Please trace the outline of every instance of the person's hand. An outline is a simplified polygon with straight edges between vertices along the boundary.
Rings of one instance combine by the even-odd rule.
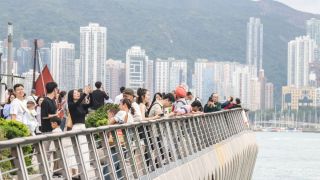
[[[90,86],[86,86],[84,89],[84,93],[87,94],[91,93],[90,92]]]

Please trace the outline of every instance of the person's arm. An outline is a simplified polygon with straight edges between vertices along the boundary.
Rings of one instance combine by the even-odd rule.
[[[104,91],[103,90],[104,95],[104,99],[107,100],[109,100],[109,98],[108,94]]]
[[[10,116],[11,120],[16,120],[18,111],[18,103],[17,105],[16,101],[14,101],[11,103],[10,110]]]
[[[16,120],[16,114],[12,114],[10,115],[11,119],[12,120]]]
[[[68,102],[68,107],[69,109],[77,107],[80,103],[81,105],[81,103],[87,95],[88,94],[83,93],[83,95],[82,93],[79,100],[75,102],[71,101]]]
[[[228,100],[226,101],[225,102],[221,104],[221,108],[223,108],[227,107],[230,103]]]
[[[111,114],[107,116],[109,116],[109,123],[110,125],[117,124],[121,124],[125,122],[126,121],[126,117],[127,113],[124,111],[119,111],[116,115],[112,116]]]

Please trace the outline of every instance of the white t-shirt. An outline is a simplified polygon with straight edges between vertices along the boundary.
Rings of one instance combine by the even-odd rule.
[[[120,100],[123,99],[123,94],[122,93],[120,94],[119,95],[115,97],[114,104],[120,104]]]
[[[135,102],[133,102],[132,105],[133,109],[134,107],[135,112],[133,116],[133,118],[134,122],[138,122],[142,121],[142,115],[140,110],[140,106]]]
[[[125,117],[127,113],[124,111],[119,111],[115,116],[114,118],[116,122],[120,124],[125,123]],[[129,111],[128,116],[127,123],[131,123],[133,122],[133,118],[130,112]]]
[[[11,102],[10,115],[16,115],[16,120],[22,122],[25,110],[24,109],[22,106],[22,105],[26,107],[26,103],[25,100],[22,101],[16,98],[17,99],[15,99]]]

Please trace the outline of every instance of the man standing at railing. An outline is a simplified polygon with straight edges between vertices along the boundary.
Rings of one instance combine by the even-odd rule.
[[[24,86],[21,84],[17,84],[15,85],[14,86],[14,93],[16,97],[11,103],[10,114],[11,120],[16,120],[22,122],[23,118],[25,112],[26,104],[24,96],[25,94],[24,90]],[[25,108],[23,107],[24,105],[25,107]]]
[[[53,82],[50,82],[46,84],[46,87],[47,95],[44,99],[41,105],[41,131],[45,133],[53,132],[52,131],[52,126],[51,128],[50,118],[54,117],[58,117],[60,110],[57,111],[57,105],[55,99],[58,93],[58,87],[57,83]]]
[[[219,111],[221,110],[221,104],[218,99],[218,97],[219,97],[217,93],[213,93],[215,94],[212,94],[204,108],[204,112],[207,113]]]

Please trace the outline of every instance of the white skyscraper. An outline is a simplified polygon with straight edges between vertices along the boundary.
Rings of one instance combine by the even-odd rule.
[[[193,88],[195,95],[200,97],[205,103],[210,95],[215,92],[218,93],[221,101],[229,96],[237,97],[241,99],[243,107],[247,108],[254,109],[260,108],[261,98],[260,86],[261,84],[257,76],[252,74],[252,73],[256,67],[254,66],[246,65],[234,62],[220,61],[209,61],[205,59],[198,59],[195,63],[195,71],[193,77]],[[252,93],[253,94],[260,97],[253,97]]]
[[[105,63],[107,55],[107,28],[99,26],[99,24],[95,23],[89,23],[89,25],[85,27],[80,27],[80,49],[81,71],[81,84],[82,86],[90,84],[93,85],[97,81],[105,82]]]
[[[150,87],[147,83],[148,79],[147,78],[148,73],[149,75],[148,57],[145,52],[145,50],[138,46],[134,46],[127,50],[126,55],[126,87],[136,90],[141,87],[146,88]]]
[[[29,94],[30,96],[33,85],[33,71],[31,68],[30,70],[24,73],[22,73],[22,77],[26,78],[24,80],[23,78],[23,83],[25,92],[28,96]],[[37,71],[35,74],[36,79],[39,75],[39,74]]]
[[[187,84],[187,61],[185,60],[176,60],[173,58],[169,58],[170,62],[170,72],[169,89],[170,91],[175,90],[175,88],[179,85],[183,84]]]
[[[247,24],[247,64],[250,65],[254,65],[256,68],[256,72],[252,72],[257,74],[262,67],[263,57],[263,25],[260,20],[259,18],[250,17],[249,21]]]
[[[260,109],[261,101],[261,84],[258,78],[252,78],[250,84],[250,101],[251,105],[250,106],[250,110],[255,111],[255,110],[259,110]]]
[[[106,83],[105,81],[106,92],[108,92],[110,97],[114,100],[114,99],[120,92],[120,87],[125,86],[125,80],[124,82],[125,76],[125,63],[121,62],[123,61],[110,59],[106,61]]]
[[[306,24],[307,26],[307,35],[310,36],[311,39],[315,40],[315,41],[317,45],[316,53],[315,56],[316,56],[315,58],[316,60],[320,60],[320,20],[318,19],[313,18],[309,20],[308,20]]]
[[[75,45],[64,41],[59,41],[61,42],[57,42],[51,43],[51,71],[53,78],[58,84],[61,90],[70,90],[74,88],[75,88],[75,71],[74,67],[75,59]]]
[[[146,82],[146,89],[151,93],[149,94],[153,94],[154,92],[154,80],[155,82],[154,75],[154,61],[152,60],[147,60],[147,67]]]
[[[4,48],[3,45],[4,47],[3,41],[0,41],[0,53],[4,53]]]
[[[165,59],[166,60],[161,59],[157,59],[155,62],[155,91],[158,92],[169,92],[169,88],[170,74],[169,75],[170,69],[170,63],[169,61]]]
[[[195,96],[200,97],[203,101],[205,104],[207,101],[207,100],[212,93],[215,92],[216,88],[216,85],[214,79],[214,64],[206,59],[197,59],[194,66],[195,66],[195,69],[193,77],[193,87]]]
[[[75,79],[74,78],[75,84],[75,88],[83,88],[82,83],[81,85],[81,80],[82,76],[80,66],[81,68],[81,63],[80,59],[75,59],[74,63],[74,67]]]
[[[265,86],[265,109],[273,109],[274,107],[274,85],[271,83],[266,83]]]
[[[292,85],[297,87],[308,86],[309,84],[309,63],[313,62],[315,59],[314,54],[315,56],[315,51],[316,45],[315,41],[308,36],[300,36],[302,37],[297,37],[296,39],[289,42],[288,45],[288,86]]]
[[[318,19],[313,18],[309,20],[308,20],[306,24],[307,24],[307,35],[310,36],[311,39],[315,40],[315,41],[319,47],[320,43],[320,20]]]

